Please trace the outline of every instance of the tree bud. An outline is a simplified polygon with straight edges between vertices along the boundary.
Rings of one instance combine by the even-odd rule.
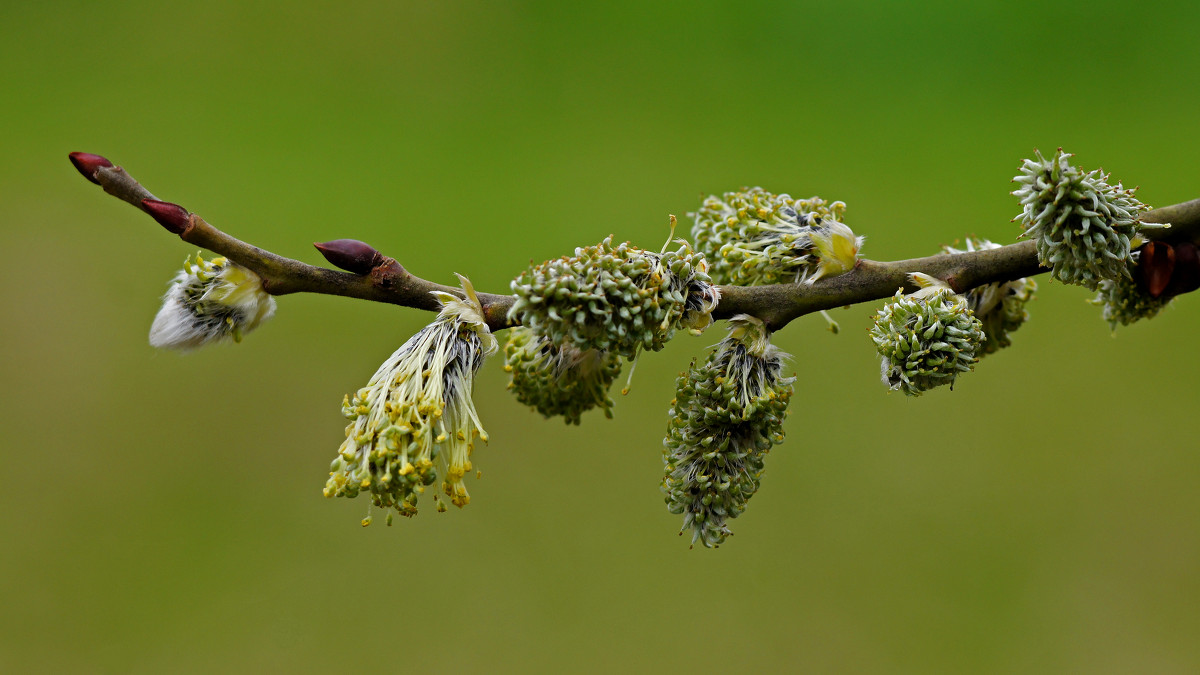
[[[95,175],[98,170],[103,167],[113,167],[114,165],[106,158],[96,154],[80,152],[73,152],[68,154],[70,160],[78,171],[87,179],[96,184],[100,184]]]
[[[1175,265],[1175,250],[1171,245],[1164,242],[1149,242],[1142,248],[1137,265],[1137,278],[1142,288],[1153,298],[1158,298],[1163,294],[1171,280]]]
[[[150,215],[161,225],[170,232],[174,234],[182,234],[189,224],[189,212],[183,207],[173,203],[150,199],[143,199],[141,203],[143,210]]]
[[[385,258],[376,249],[361,241],[350,239],[340,239],[322,243],[313,243],[314,247],[325,257],[327,261],[339,268],[360,275],[368,275],[372,269],[382,263]]]
[[[1191,292],[1200,288],[1200,256],[1196,246],[1190,242],[1182,242],[1174,245],[1175,264],[1170,283],[1166,290],[1167,294],[1171,296]]]

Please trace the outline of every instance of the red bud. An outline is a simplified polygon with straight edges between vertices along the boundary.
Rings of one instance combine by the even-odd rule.
[[[1200,289],[1200,257],[1196,245],[1189,242],[1182,242],[1174,245],[1175,257],[1175,265],[1171,280],[1166,292],[1170,296],[1191,292]]]
[[[106,167],[110,168],[114,166],[109,160],[102,156],[94,154],[81,152],[73,152],[69,154],[69,158],[77,170],[86,178],[97,185],[99,182],[95,177],[96,172],[102,167]]]
[[[141,203],[143,210],[150,215],[161,225],[170,232],[177,234],[182,234],[189,224],[189,212],[181,206],[172,203],[150,199],[143,199]]]
[[[1172,246],[1163,242],[1150,242],[1142,247],[1137,269],[1140,283],[1151,297],[1156,298],[1161,296],[1169,284],[1175,265],[1175,252]]]
[[[332,264],[344,270],[360,275],[368,275],[377,266],[383,262],[384,256],[371,246],[361,241],[350,239],[340,239],[323,243],[314,243],[314,247]]]

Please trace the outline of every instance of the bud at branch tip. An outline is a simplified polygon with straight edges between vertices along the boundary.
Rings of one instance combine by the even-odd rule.
[[[85,178],[94,183],[100,185],[99,181],[95,177],[97,171],[101,168],[110,168],[114,166],[108,159],[102,156],[95,154],[80,152],[69,153],[69,159],[75,167]]]

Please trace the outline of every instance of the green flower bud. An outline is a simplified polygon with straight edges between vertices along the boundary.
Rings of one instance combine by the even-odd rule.
[[[1029,317],[1025,304],[1034,297],[1037,285],[1032,278],[1022,278],[1010,282],[986,284],[972,289],[965,294],[968,307],[981,323],[986,339],[977,355],[981,358],[1011,344],[1008,334],[1020,328]],[[947,246],[942,248],[944,253],[956,254],[1000,248],[999,244],[970,237],[965,242],[966,248],[961,250]]]
[[[927,275],[916,273],[909,276],[921,289],[909,296],[898,290],[892,301],[885,305],[875,317],[870,334],[881,357],[882,381],[892,390],[900,390],[910,396],[917,396],[934,387],[953,383],[959,373],[972,371],[986,338],[982,324],[969,308],[966,299],[956,294],[943,282]]]
[[[595,350],[633,359],[640,349],[659,351],[680,327],[699,333],[711,323],[711,314],[720,296],[706,273],[707,265],[703,257],[682,240],[679,250],[655,253],[636,248],[626,242],[613,247],[611,235],[596,246],[577,248],[574,256],[544,262],[522,273],[511,285],[516,298],[508,316],[557,346],[570,345],[578,351]]]
[[[261,276],[221,256],[205,261],[198,252],[194,260],[186,258],[182,269],[173,280],[150,330],[149,341],[152,346],[186,351],[224,340],[240,341],[243,336],[271,317],[276,309],[275,299],[264,291]]]
[[[355,497],[362,489],[370,492],[373,504],[410,517],[417,513],[417,497],[438,479],[434,461],[442,456],[446,477],[442,487],[455,506],[463,507],[470,499],[462,479],[472,468],[470,457],[476,437],[488,441],[472,401],[473,379],[485,357],[498,349],[489,329],[479,300],[469,280],[460,276],[465,298],[435,291],[443,307],[436,320],[413,336],[380,366],[367,385],[343,401],[343,412],[351,421],[346,430],[346,439],[335,458],[324,492],[326,497]]]
[[[774,443],[783,442],[783,422],[795,379],[781,377],[783,354],[769,342],[769,332],[760,320],[743,314],[729,320],[730,332],[698,367],[694,362],[688,372],[679,376],[663,451],[665,476],[662,487],[669,512],[685,516],[681,532],[691,529],[693,546],[698,540],[704,547],[717,547],[730,533],[726,521],[740,515],[760,485],[765,456]]]
[[[838,275],[853,269],[863,238],[857,237],[842,221],[846,205],[840,201],[829,204],[819,197],[796,200],[785,194],[776,195],[757,187],[706,198],[698,212],[690,214],[694,221],[692,234],[697,246],[712,266],[710,273],[715,283],[747,286],[806,281],[810,283],[822,277]]]
[[[562,415],[568,424],[579,424],[582,413],[598,405],[610,419],[613,402],[607,392],[621,370],[620,356],[592,349],[580,350],[569,344],[557,348],[548,339],[536,336],[530,328],[519,326],[510,329],[505,348],[505,369],[511,376],[509,386],[520,402],[533,408],[548,418],[557,415]]]
[[[1099,170],[1086,173],[1067,162],[1070,156],[1060,148],[1049,161],[1037,152],[1037,160],[1024,159],[1020,174],[1013,179],[1021,186],[1012,194],[1020,199],[1023,210],[1019,217],[1025,231],[1022,236],[1031,236],[1036,243],[1040,264],[1050,268],[1051,278],[1096,290],[1101,281],[1128,277],[1127,264],[1130,258],[1131,241],[1143,225],[1138,219],[1141,212],[1150,208],[1137,200],[1132,189],[1125,189],[1119,182],[1115,187],[1108,183],[1109,175]]]

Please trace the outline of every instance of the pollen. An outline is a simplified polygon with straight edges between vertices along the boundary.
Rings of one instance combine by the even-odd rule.
[[[817,196],[806,199],[795,199],[786,194],[774,194],[758,187],[706,197],[697,213],[688,214],[693,218],[692,235],[698,250],[713,262],[709,273],[714,283],[747,286],[771,284],[786,281],[809,281],[845,273],[854,267],[863,238],[857,237],[843,222],[846,205],[841,201],[829,202]]]
[[[419,496],[439,477],[433,460],[439,457],[446,476],[455,482],[455,495],[467,493],[460,480],[469,468],[470,438],[484,434],[472,397],[474,377],[486,356],[498,348],[487,326],[478,297],[467,280],[462,277],[463,297],[445,293],[435,293],[443,307],[436,320],[408,340],[379,367],[369,382],[342,405],[350,420],[345,441],[332,465],[325,491],[327,497],[356,497],[361,490],[369,492],[373,504],[406,516],[416,515]],[[456,505],[464,505],[467,500],[457,497]]]

